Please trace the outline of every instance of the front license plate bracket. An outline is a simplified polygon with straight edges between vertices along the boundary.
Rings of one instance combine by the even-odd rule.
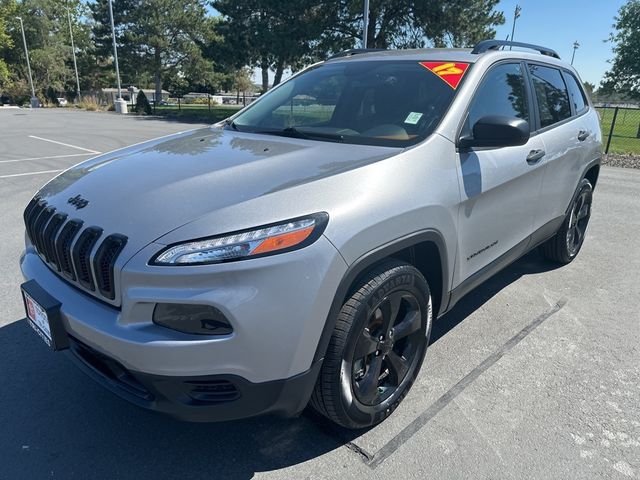
[[[53,297],[46,291],[34,280],[30,280],[21,285],[22,296],[25,309],[27,313],[27,321],[30,325],[54,351],[63,350],[69,348],[68,337],[62,321],[60,309],[61,303]],[[36,325],[33,320],[29,318],[28,311],[27,302],[25,294],[33,300],[45,313],[48,321],[50,333],[50,339],[43,330]]]

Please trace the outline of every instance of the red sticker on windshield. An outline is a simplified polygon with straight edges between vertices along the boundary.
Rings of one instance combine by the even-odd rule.
[[[451,88],[456,89],[469,66],[468,63],[438,62],[420,62],[421,65],[429,70],[448,84]]]

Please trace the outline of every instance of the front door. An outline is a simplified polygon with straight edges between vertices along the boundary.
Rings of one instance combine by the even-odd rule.
[[[539,136],[532,136],[526,144],[521,146],[494,148],[477,148],[459,154],[458,163],[460,188],[462,200],[459,211],[459,248],[458,263],[454,287],[502,256],[511,258],[523,253],[532,230],[542,183],[545,145]],[[530,93],[524,75],[524,65],[519,62],[497,64],[488,71],[470,104],[462,134],[469,133],[478,119],[488,115],[500,115],[522,118],[531,123]]]

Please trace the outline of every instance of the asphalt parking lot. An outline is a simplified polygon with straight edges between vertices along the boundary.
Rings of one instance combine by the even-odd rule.
[[[558,269],[532,252],[476,290],[434,325],[431,344],[419,380],[399,409],[382,426],[354,434],[336,430],[308,412],[296,419],[261,418],[222,424],[187,424],[133,407],[91,382],[62,355],[52,353],[23,321],[18,260],[23,242],[22,210],[35,191],[61,170],[94,155],[151,138],[196,127],[197,125],[96,113],[55,110],[0,110],[0,342],[0,479],[243,478],[528,478],[640,478],[640,341],[640,170],[603,167],[595,193],[594,208],[585,246],[575,262]]]

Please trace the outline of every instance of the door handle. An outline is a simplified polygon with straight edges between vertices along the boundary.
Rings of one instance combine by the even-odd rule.
[[[540,149],[535,149],[537,150],[531,150],[528,155],[526,159],[527,163],[531,164],[535,164],[536,163],[545,156],[546,152],[544,150]]]
[[[584,141],[590,136],[590,132],[589,132],[585,130],[581,130],[578,134],[578,137],[577,137],[579,141]]]

